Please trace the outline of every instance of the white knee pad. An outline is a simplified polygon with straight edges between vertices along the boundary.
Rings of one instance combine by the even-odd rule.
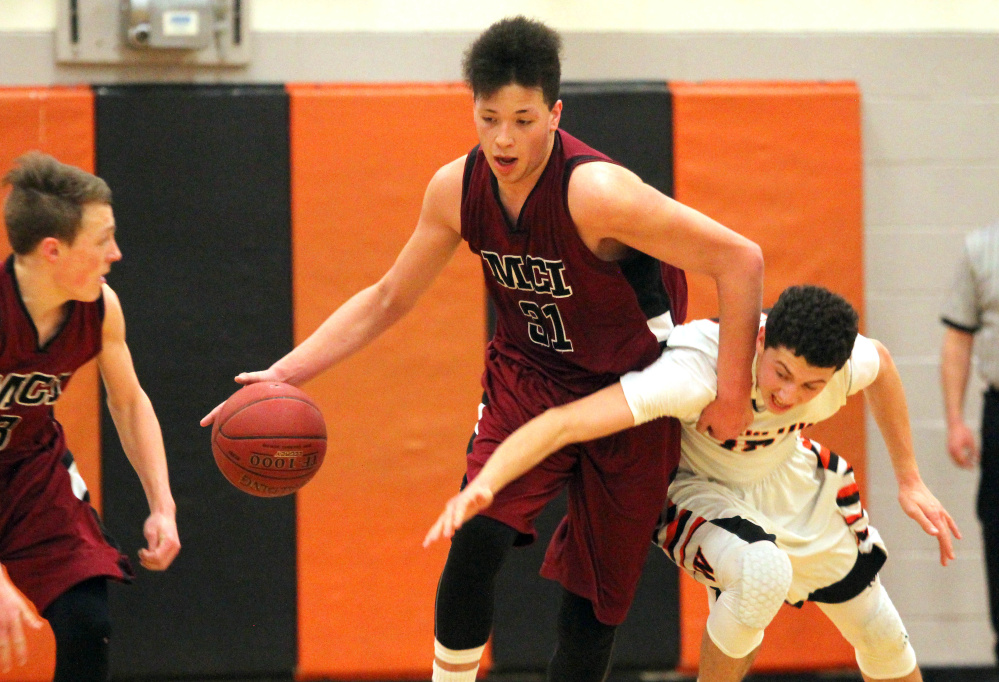
[[[762,642],[764,628],[772,621],[785,599],[792,580],[792,568],[788,556],[768,540],[734,548],[724,553],[716,566],[716,578],[723,591],[711,608],[707,624],[708,634],[721,651],[731,658],[744,658]]]
[[[865,675],[873,679],[892,679],[904,677],[916,668],[916,658],[900,616],[879,580],[861,594],[845,603],[836,605],[820,605],[855,649],[858,666]]]

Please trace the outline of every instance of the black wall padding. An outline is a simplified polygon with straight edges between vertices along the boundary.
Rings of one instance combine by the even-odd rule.
[[[120,296],[125,311],[129,343],[139,377],[157,412],[165,439],[183,549],[167,573],[154,573],[138,567],[135,551],[144,544],[142,529],[148,510],[141,488],[123,452],[106,408],[102,425],[104,518],[109,529],[132,557],[139,575],[133,586],[112,588],[112,661],[115,677],[289,675],[297,663],[295,497],[259,500],[234,488],[218,472],[210,450],[210,431],[197,425],[200,418],[239,388],[232,379],[239,372],[266,368],[293,346],[290,235],[289,100],[282,86],[125,85],[96,88],[97,172],[111,185],[123,261],[114,265],[108,281]]]
[[[673,194],[672,110],[670,93],[665,83],[564,83],[561,96],[564,105],[561,128],[631,169],[649,184],[667,194]],[[556,619],[560,595],[560,586],[537,575],[549,537],[565,511],[564,495],[548,506],[538,520],[539,542],[525,549],[512,552],[498,578],[493,647],[494,666],[497,672],[544,669],[556,643]],[[635,601],[627,619],[618,631],[614,655],[614,667],[618,670],[667,670],[675,667],[679,659],[679,592],[677,568],[652,543]]]

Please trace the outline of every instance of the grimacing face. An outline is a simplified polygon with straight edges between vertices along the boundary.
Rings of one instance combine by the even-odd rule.
[[[763,337],[762,332],[757,343],[757,385],[766,409],[772,413],[779,414],[786,412],[813,399],[824,389],[835,373],[836,369],[832,367],[824,368],[812,366],[802,357],[796,355],[784,346],[763,348]]]
[[[121,259],[122,255],[115,240],[115,222],[111,206],[103,203],[88,203],[83,208],[80,229],[72,243],[58,241],[58,253],[59,263],[56,269],[56,282],[69,300],[94,301],[100,297],[105,276],[110,270],[111,264]]]
[[[481,148],[498,182],[502,184],[514,184],[535,179],[541,172],[552,144],[553,135],[558,126],[562,105],[558,100],[551,109],[546,106],[541,88],[528,88],[510,83],[488,97],[483,96],[476,99],[473,107],[476,130]]]

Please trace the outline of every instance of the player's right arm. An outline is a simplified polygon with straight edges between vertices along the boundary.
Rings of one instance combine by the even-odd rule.
[[[941,381],[944,400],[948,439],[947,446],[951,458],[959,467],[973,469],[979,460],[979,449],[973,433],[964,418],[964,401],[969,378],[974,337],[972,333],[947,326],[945,331],[941,354]]]
[[[24,625],[26,624],[35,629],[41,628],[43,623],[25,599],[10,581],[4,570],[0,566],[0,671],[9,673],[13,664],[24,665],[28,657]]]
[[[371,342],[409,311],[450,260],[461,242],[460,225],[461,190],[464,161],[464,156],[440,168],[428,184],[416,228],[391,268],[379,281],[355,294],[330,315],[307,339],[265,371],[242,373],[235,378],[238,383],[246,384],[267,380],[274,380],[299,385],[350,356]],[[200,421],[203,426],[212,424],[218,407]]]

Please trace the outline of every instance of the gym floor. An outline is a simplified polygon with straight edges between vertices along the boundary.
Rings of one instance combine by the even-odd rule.
[[[924,682],[999,682],[999,671],[993,668],[925,668],[923,672]],[[754,674],[746,678],[745,682],[862,682],[861,676],[854,672],[835,673],[781,674]],[[670,671],[621,671],[611,675],[607,682],[696,682],[696,677]],[[544,682],[544,675],[531,673],[491,674],[484,682]],[[292,678],[215,678],[178,680],[175,682],[293,682]],[[115,682],[140,682],[124,678],[115,678]],[[144,677],[142,682],[172,682],[168,680],[154,681]],[[413,682],[430,682],[428,681],[409,681]]]

